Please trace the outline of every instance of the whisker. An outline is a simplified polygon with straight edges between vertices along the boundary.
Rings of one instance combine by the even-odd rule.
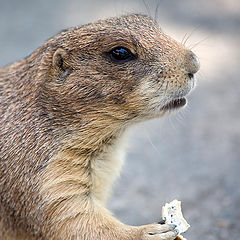
[[[189,33],[185,33],[181,42],[182,45],[184,45],[183,42],[184,42],[186,37],[188,34]]]
[[[173,119],[173,115],[169,115],[168,117],[168,121],[170,125],[174,131],[177,131],[176,125],[174,124]]]
[[[148,15],[151,17],[152,17],[152,15],[149,5],[145,2],[147,1],[143,0],[142,1],[144,5]]]
[[[191,50],[199,45],[210,38],[209,36],[206,37],[196,43],[192,46],[189,46],[190,51]]]
[[[195,32],[200,28],[200,25],[196,27],[189,33],[188,37],[186,33],[184,36],[185,39],[185,37],[187,38],[183,41],[182,42],[182,43],[185,47],[187,42],[193,34]]]
[[[147,132],[145,128],[144,130],[145,134],[149,142],[155,151],[160,155],[160,152],[156,146],[152,141],[151,137],[150,136]]]
[[[154,20],[156,23],[158,20],[159,12],[160,0],[158,0],[157,3],[157,5],[155,9]]]

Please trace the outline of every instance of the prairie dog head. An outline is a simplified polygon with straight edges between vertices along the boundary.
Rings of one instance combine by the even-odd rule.
[[[115,122],[122,123],[126,122],[139,121],[162,116],[167,112],[180,108],[186,104],[186,96],[194,86],[194,75],[199,69],[199,64],[195,54],[162,32],[157,24],[148,16],[132,14],[124,16],[102,20],[80,27],[69,29],[49,40],[48,45],[54,46],[50,56],[51,61],[47,77],[44,83],[44,95],[54,108],[47,108],[55,114],[61,112],[57,116],[62,118],[72,123],[77,123],[79,119],[97,119],[108,124]]]

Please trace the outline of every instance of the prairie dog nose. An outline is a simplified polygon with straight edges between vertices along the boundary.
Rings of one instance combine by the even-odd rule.
[[[190,74],[194,74],[198,71],[200,67],[200,63],[197,57],[192,51],[188,50],[188,51],[186,55],[186,71]]]

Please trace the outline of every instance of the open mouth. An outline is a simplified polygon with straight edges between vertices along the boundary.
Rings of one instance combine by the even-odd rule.
[[[186,105],[187,101],[185,97],[182,98],[176,99],[175,99],[170,102],[167,104],[163,106],[162,110],[172,110],[180,108]]]

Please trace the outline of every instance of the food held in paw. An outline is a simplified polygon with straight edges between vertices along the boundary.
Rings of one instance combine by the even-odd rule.
[[[175,228],[179,231],[179,234],[186,232],[190,226],[184,218],[181,209],[181,201],[175,200],[171,201],[173,202],[167,203],[162,207],[162,218],[165,219],[167,224],[174,224],[178,227]],[[180,235],[175,239],[180,240],[187,240]]]

